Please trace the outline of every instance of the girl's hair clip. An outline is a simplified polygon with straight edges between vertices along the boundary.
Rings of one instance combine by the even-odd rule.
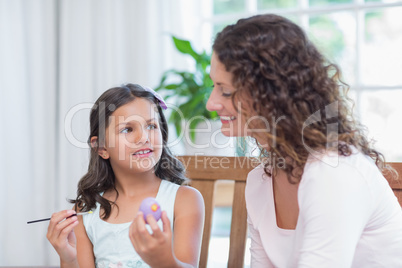
[[[166,110],[167,108],[167,106],[164,100],[157,92],[150,88],[145,86],[143,86],[144,90],[149,92],[151,93],[157,98],[162,109]]]

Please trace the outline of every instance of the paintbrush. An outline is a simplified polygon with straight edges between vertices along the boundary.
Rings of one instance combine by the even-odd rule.
[[[71,215],[66,218],[67,219],[71,217],[81,215],[92,214],[93,212],[94,211],[90,211],[86,212],[81,212]],[[27,224],[35,223],[44,221],[48,221],[52,218],[43,218],[45,219],[40,219],[27,222]]]

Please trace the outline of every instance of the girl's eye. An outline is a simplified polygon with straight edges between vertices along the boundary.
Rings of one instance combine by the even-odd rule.
[[[150,124],[149,126],[148,124],[148,129],[155,130],[153,129],[157,129],[157,125],[155,124]]]
[[[132,132],[132,128],[128,127],[123,129],[119,132],[125,134]]]

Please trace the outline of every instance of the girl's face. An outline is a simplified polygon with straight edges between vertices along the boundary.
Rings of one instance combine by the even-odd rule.
[[[243,104],[237,100],[236,105],[239,111],[236,110],[233,104],[232,97],[233,94],[236,90],[232,84],[232,73],[226,71],[224,64],[220,62],[215,53],[213,53],[211,59],[210,76],[215,85],[207,102],[206,108],[210,111],[216,111],[220,117],[222,123],[221,132],[226,136],[236,137],[237,136],[245,136],[247,131],[244,117],[241,113],[244,109]]]
[[[156,105],[145,99],[137,98],[136,99],[116,109],[109,118],[109,124],[106,129],[105,140],[105,148],[104,152],[100,151],[101,157],[109,159],[115,173],[124,172],[134,172],[139,173],[154,170],[154,167],[160,159],[162,152],[163,140],[159,122],[159,115]]]

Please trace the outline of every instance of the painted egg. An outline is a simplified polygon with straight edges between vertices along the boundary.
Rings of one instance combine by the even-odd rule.
[[[149,214],[153,216],[157,222],[161,217],[161,210],[160,206],[156,200],[155,198],[149,197],[143,200],[140,206],[139,210],[143,212],[145,222],[148,223],[146,218]]]

